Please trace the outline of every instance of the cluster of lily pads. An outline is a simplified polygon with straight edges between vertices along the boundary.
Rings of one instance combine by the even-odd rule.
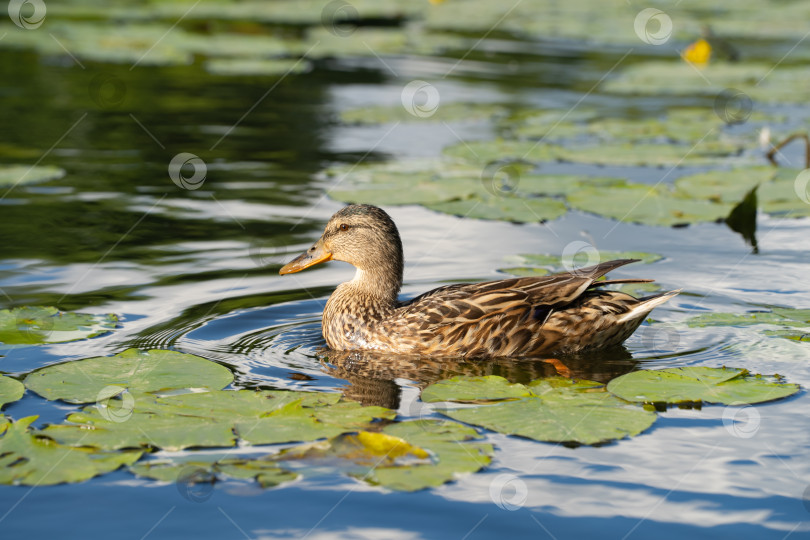
[[[435,411],[451,419],[396,419],[397,411],[347,400],[337,393],[272,390],[224,389],[234,382],[230,369],[198,356],[173,351],[129,349],[110,357],[96,357],[50,365],[30,373],[21,381],[0,374],[0,407],[23,398],[26,389],[46,399],[81,405],[61,423],[35,428],[36,415],[13,420],[0,414],[0,484],[42,485],[81,481],[125,467],[135,475],[162,481],[210,481],[229,478],[254,479],[265,488],[331,470],[391,489],[410,491],[442,485],[462,473],[476,472],[490,463],[495,450],[473,426],[547,442],[593,445],[637,435],[650,427],[658,417],[650,405],[717,403],[732,405],[759,403],[794,395],[800,388],[777,377],[754,376],[742,369],[695,367],[637,371],[615,378],[606,386],[596,382],[555,377],[539,379],[526,385],[510,383],[502,377],[457,377],[432,384],[422,391],[423,402],[455,402],[461,406],[442,405]],[[97,316],[54,312],[52,308],[19,308],[0,311],[0,336],[9,344],[50,343],[46,332],[30,333],[31,321],[58,318],[61,326],[53,332],[71,331],[73,340],[112,330],[109,316],[102,330]],[[264,456],[235,454],[236,447],[273,445]],[[26,340],[13,340],[14,331],[27,335]]]
[[[467,217],[525,222],[553,220],[574,209],[624,221],[664,226],[725,220],[748,193],[757,188],[755,207],[774,215],[797,217],[810,216],[810,204],[797,193],[797,179],[802,170],[767,166],[752,133],[743,137],[732,133],[713,109],[673,109],[666,117],[641,119],[601,118],[584,110],[570,118],[555,111],[524,111],[505,115],[487,106],[504,136],[495,140],[463,142],[446,147],[441,158],[432,160],[410,160],[332,167],[324,172],[330,182],[329,196],[344,202],[380,204],[419,204],[437,211]],[[650,173],[650,182],[637,182],[618,177],[583,174],[552,174],[539,172],[544,164],[560,161],[599,165],[668,167],[667,172]],[[375,109],[365,115],[347,110],[343,119],[354,122],[382,121],[382,109]],[[673,169],[682,166],[723,166],[709,171],[676,175],[675,181],[667,181]],[[401,121],[396,107],[391,107],[389,117]],[[764,121],[756,113],[748,121]],[[465,108],[458,107],[453,112],[462,115]]]

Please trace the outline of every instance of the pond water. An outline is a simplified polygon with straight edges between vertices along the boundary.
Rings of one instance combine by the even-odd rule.
[[[349,363],[322,351],[319,317],[331,289],[354,273],[345,263],[331,263],[300,274],[279,277],[278,268],[317,239],[328,217],[344,205],[324,195],[324,189],[341,180],[318,174],[328,166],[386,159],[438,157],[443,146],[493,137],[497,128],[488,120],[347,125],[339,121],[341,112],[374,104],[397,105],[404,85],[415,78],[432,80],[444,104],[456,102],[497,103],[568,110],[582,102],[606,115],[637,114],[706,100],[622,97],[592,90],[625,52],[598,52],[513,41],[501,35],[463,61],[462,69],[442,78],[458,57],[403,56],[316,60],[308,72],[283,76],[222,77],[209,74],[197,64],[171,67],[117,65],[42,56],[28,50],[0,49],[0,162],[59,166],[67,171],[64,179],[3,189],[0,195],[0,307],[53,304],[64,310],[118,314],[120,329],[87,341],[0,350],[0,372],[17,378],[48,364],[116,353],[131,347],[174,349],[217,361],[235,373],[234,387],[338,391],[362,402],[396,409],[402,419],[440,417],[417,398],[425,384],[457,374],[499,374],[517,383],[562,372],[603,382],[634,369],[700,365],[744,367],[755,373],[778,373],[806,388],[810,383],[810,344],[765,335],[749,327],[688,327],[683,321],[702,312],[810,307],[810,220],[758,215],[759,254],[724,224],[706,223],[676,228],[642,226],[573,210],[550,222],[521,224],[456,217],[413,205],[386,207],[400,228],[406,255],[404,296],[408,297],[450,281],[500,279],[510,257],[523,253],[561,253],[571,242],[584,241],[600,249],[659,253],[663,261],[621,268],[610,276],[653,278],[665,288],[685,291],[653,314],[659,325],[643,325],[621,352],[555,361],[406,362],[391,358]],[[265,490],[252,483],[225,482],[194,496],[179,486],[140,479],[122,470],[71,486],[0,486],[0,529],[4,537],[265,538],[479,538],[522,536],[558,538],[803,538],[810,532],[810,398],[804,390],[792,398],[750,408],[667,409],[651,431],[604,446],[575,448],[483,432],[496,449],[491,466],[438,488],[412,493],[391,492],[334,473]],[[47,401],[30,391],[3,410],[11,418],[39,414],[38,425],[61,422],[76,406]],[[543,166],[546,172],[613,175],[654,183],[669,169],[553,163]],[[167,174],[170,160],[183,151],[203,159],[208,173],[199,189],[181,189]],[[122,94],[110,102],[95,91],[100,80],[114,80]],[[785,107],[791,118],[806,118],[806,107]],[[789,146],[784,155],[800,163],[799,151]],[[698,169],[678,169],[669,180]]]

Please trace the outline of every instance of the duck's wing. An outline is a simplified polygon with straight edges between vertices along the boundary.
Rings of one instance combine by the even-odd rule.
[[[607,262],[570,272],[548,276],[515,278],[496,281],[468,284],[457,284],[440,287],[417,297],[401,306],[396,313],[397,322],[422,332],[434,332],[448,326],[478,323],[495,316],[504,317],[508,315],[527,322],[530,316],[534,319],[546,317],[554,308],[559,308],[575,301],[599,278],[611,270],[639,259],[621,259]]]

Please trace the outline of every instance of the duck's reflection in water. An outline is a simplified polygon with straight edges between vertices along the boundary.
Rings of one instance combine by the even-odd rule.
[[[317,352],[325,373],[348,382],[343,395],[366,405],[382,406],[396,410],[400,407],[401,388],[396,379],[411,380],[420,390],[434,382],[460,375],[474,376],[497,375],[505,378],[513,383],[527,383],[538,378],[554,376],[592,380],[605,383],[614,378],[635,369],[638,363],[624,347],[616,347],[609,350],[569,356],[523,359],[510,358],[472,359],[396,355],[366,351],[343,352],[324,349]]]

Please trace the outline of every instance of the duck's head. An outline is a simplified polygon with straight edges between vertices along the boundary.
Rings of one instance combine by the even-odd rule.
[[[397,228],[388,214],[380,208],[370,205],[349,205],[336,213],[330,218],[320,239],[311,248],[280,269],[280,275],[294,273],[323,262],[335,260],[348,262],[358,269],[358,277],[365,276],[379,280],[395,281],[397,291],[401,285],[403,270],[403,254],[401,241]]]

